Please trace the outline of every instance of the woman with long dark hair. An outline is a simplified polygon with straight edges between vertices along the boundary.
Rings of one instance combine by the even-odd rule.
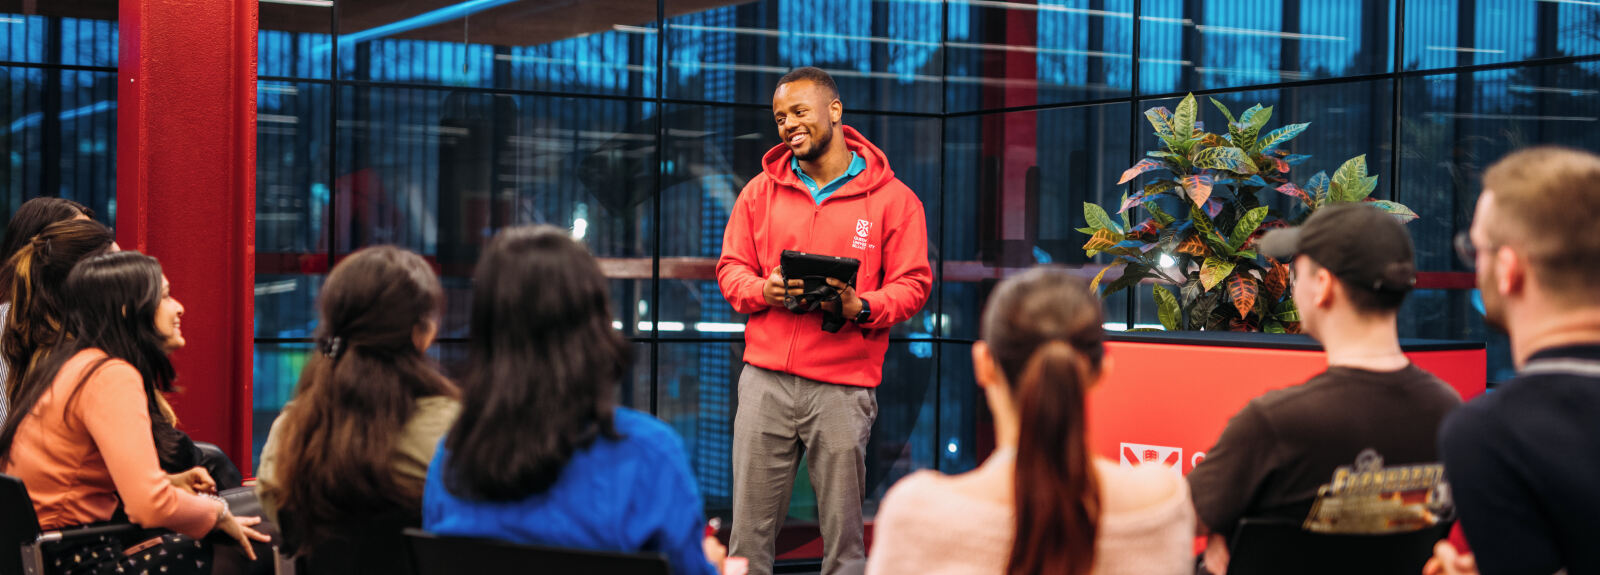
[[[0,471],[20,478],[28,487],[42,528],[52,529],[125,520],[146,529],[136,534],[54,546],[46,551],[60,562],[57,573],[157,570],[165,566],[165,573],[209,573],[211,548],[195,542],[215,530],[239,542],[252,560],[256,556],[249,542],[268,540],[252,528],[260,519],[233,517],[226,503],[179,489],[162,473],[157,454],[158,434],[151,430],[164,424],[157,394],[173,389],[174,372],[167,353],[185,345],[181,329],[182,305],[173,298],[157,260],[134,251],[95,256],[78,264],[67,277],[61,296],[72,304],[66,311],[66,329],[75,336],[55,347],[21,383],[15,408],[0,425]],[[165,551],[124,555],[123,551],[138,546]]]
[[[1101,302],[1074,276],[1061,269],[1039,268],[1002,282],[990,298],[981,323],[982,339],[972,347],[975,376],[994,416],[996,449],[977,470],[950,477],[926,470],[909,476],[890,489],[877,516],[876,537],[868,565],[868,573],[915,573],[1039,575],[1172,574],[1193,572],[1193,512],[1185,482],[1165,467],[1149,466],[1127,469],[1090,453],[1085,423],[1087,391],[1101,378],[1105,363]]]
[[[335,548],[356,534],[350,530],[370,531],[377,520],[387,520],[398,543],[402,526],[420,526],[423,482],[436,447],[460,410],[455,386],[443,376],[425,354],[433,342],[443,303],[443,290],[435,273],[421,256],[393,246],[382,246],[359,250],[335,266],[320,293],[319,350],[306,365],[293,398],[273,426],[261,457],[259,490],[264,508],[282,530],[287,548],[308,556],[314,567],[328,564],[316,550]],[[385,558],[405,556],[385,548],[381,557],[352,557],[351,563],[325,571],[389,573],[405,568],[384,562]]]
[[[608,283],[594,258],[563,230],[549,226],[509,228],[496,236],[482,255],[476,270],[470,333],[470,370],[463,382],[462,411],[429,470],[424,495],[424,530],[439,534],[495,538],[521,543],[606,550],[660,552],[668,556],[673,572],[684,575],[715,573],[725,551],[711,538],[705,538],[701,504],[682,444],[673,430],[651,416],[616,405],[615,388],[629,372],[630,345],[612,326]]]
[[[48,225],[63,221],[92,219],[93,211],[77,202],[60,198],[46,197],[29,199],[20,206],[7,224],[6,231],[0,242],[0,326],[4,325],[12,305],[11,293],[7,286],[12,285],[15,271],[11,261],[14,255],[26,245]],[[7,382],[9,362],[0,355],[0,388]],[[0,390],[0,420],[4,420],[7,410],[9,393]]]

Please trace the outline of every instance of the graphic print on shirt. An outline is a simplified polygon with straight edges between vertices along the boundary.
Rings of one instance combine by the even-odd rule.
[[[860,250],[864,250],[868,249],[868,239],[872,223],[868,220],[864,219],[859,219],[856,223],[855,235],[852,241],[852,248]]]
[[[1430,463],[1384,468],[1382,456],[1372,449],[1366,449],[1359,454],[1354,465],[1337,468],[1330,482],[1319,489],[1317,498],[1303,526],[1307,531],[1348,534],[1378,534],[1412,531],[1432,526],[1453,517],[1453,503],[1442,463]]]
[[[1121,467],[1126,468],[1132,468],[1144,465],[1161,465],[1166,467],[1181,478],[1182,472],[1183,448],[1174,447],[1128,443],[1120,443]]]

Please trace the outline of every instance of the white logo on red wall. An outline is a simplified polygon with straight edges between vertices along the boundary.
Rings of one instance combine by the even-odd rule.
[[[852,243],[852,247],[856,249],[867,249],[867,242],[870,232],[871,222],[867,220],[861,219],[856,222],[856,231]]]
[[[1121,443],[1120,456],[1122,468],[1130,468],[1148,465],[1159,465],[1171,469],[1174,474],[1182,475],[1183,448],[1129,443]]]

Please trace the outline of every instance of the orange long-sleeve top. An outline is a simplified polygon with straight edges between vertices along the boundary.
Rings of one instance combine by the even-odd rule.
[[[19,428],[3,471],[21,479],[27,487],[42,527],[48,529],[110,520],[120,500],[130,521],[147,528],[161,527],[199,539],[212,530],[222,504],[175,488],[160,467],[151,427],[146,395],[140,374],[130,363],[115,359],[106,363],[87,380],[74,400],[69,401],[85,369],[106,354],[99,350],[84,350],[68,361]]]

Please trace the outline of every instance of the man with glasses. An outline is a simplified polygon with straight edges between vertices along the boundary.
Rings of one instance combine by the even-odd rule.
[[[1600,219],[1600,156],[1572,149],[1539,146],[1514,153],[1488,168],[1470,231],[1456,241],[1463,260],[1475,268],[1488,324],[1508,333],[1518,376],[1453,413],[1440,428],[1440,448],[1459,510],[1461,527],[1476,556],[1476,568],[1490,574],[1552,574],[1564,569],[1568,575],[1600,573],[1600,234],[1591,229]],[[1441,542],[1427,573],[1471,573],[1474,568],[1472,557],[1460,557],[1452,544]]]

